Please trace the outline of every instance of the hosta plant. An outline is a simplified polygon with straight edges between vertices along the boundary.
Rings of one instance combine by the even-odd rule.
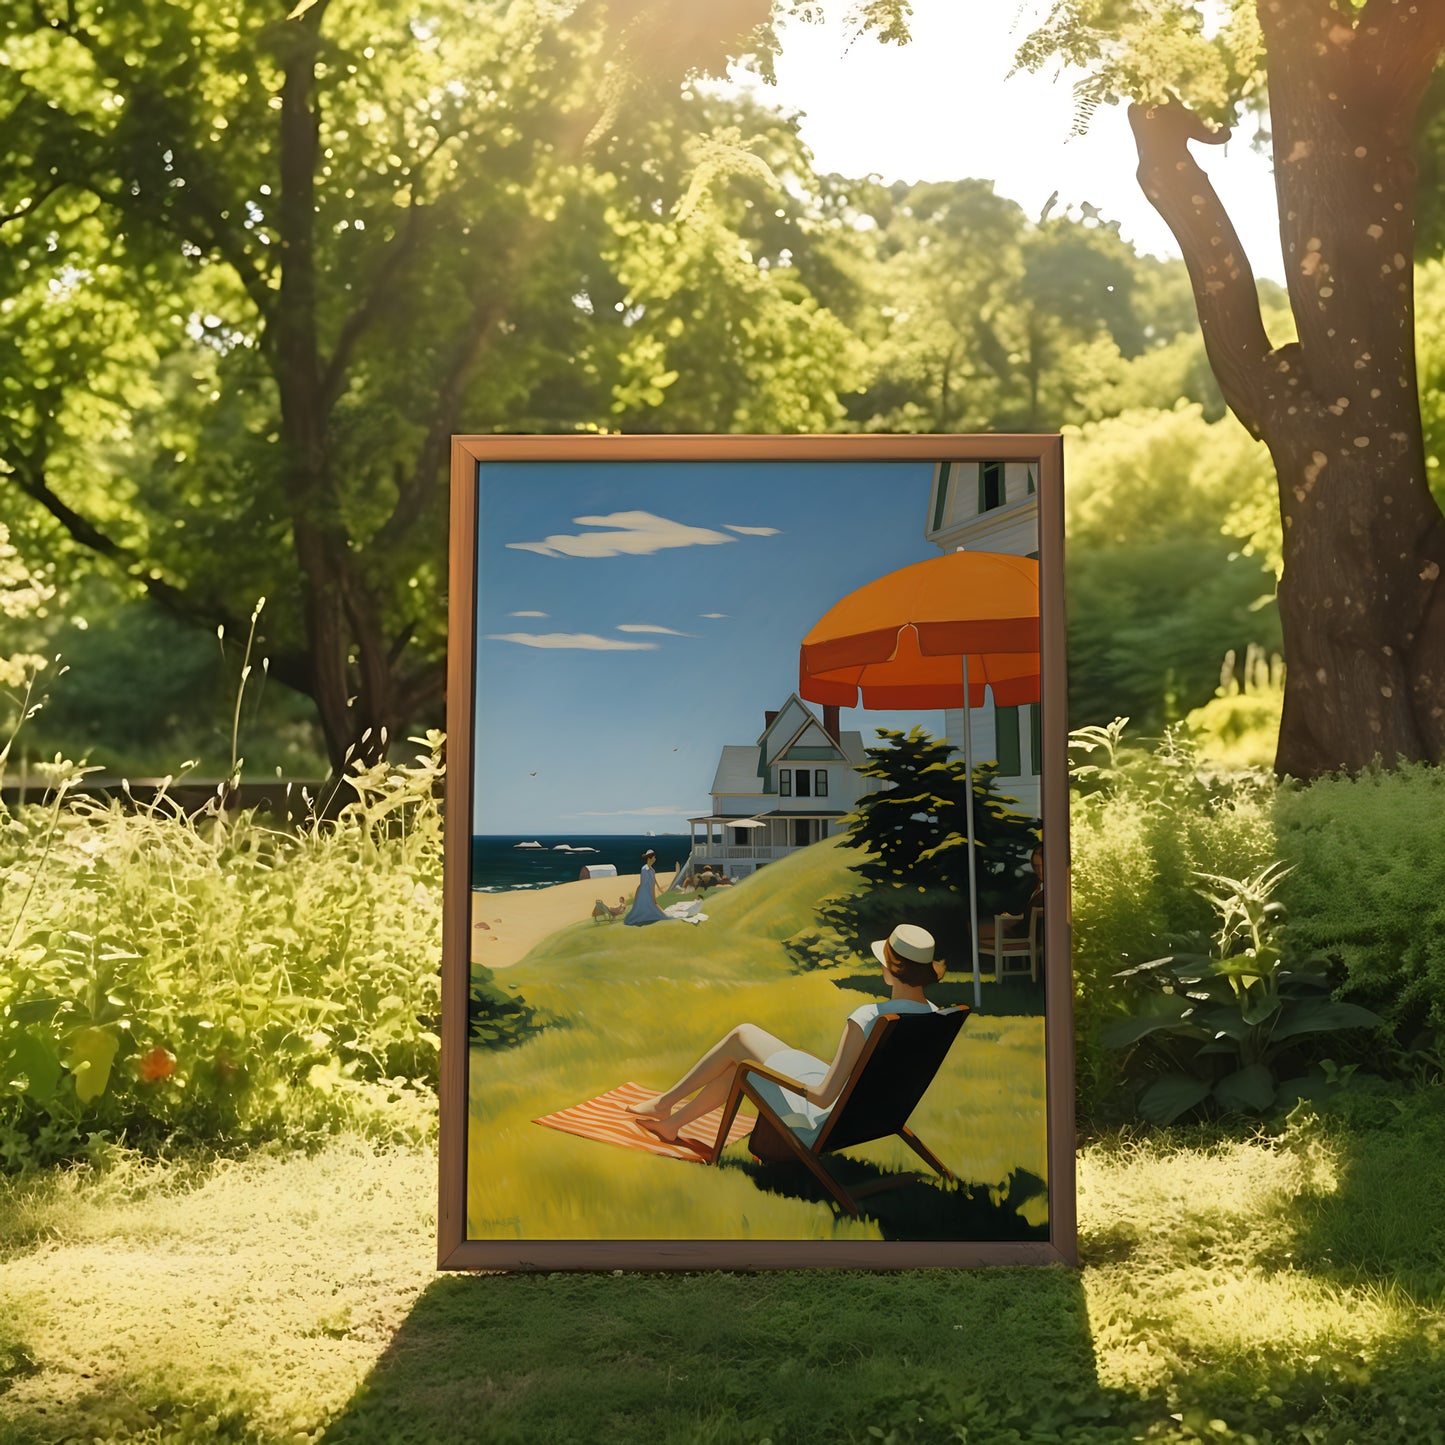
[[[1137,1110],[1149,1122],[1166,1125],[1193,1111],[1215,1114],[1261,1114],[1318,1094],[1351,1072],[1330,1068],[1324,1055],[1340,1032],[1381,1026],[1381,1018],[1363,1007],[1334,1000],[1328,975],[1284,966],[1275,936],[1284,911],[1272,895],[1288,869],[1276,862],[1243,880],[1200,874],[1201,892],[1215,909],[1220,924],[1212,938],[1190,951],[1180,951],[1122,971],[1116,976],[1132,996],[1131,1014],[1102,1031],[1104,1045],[1128,1051],[1125,1068],[1138,1087]]]

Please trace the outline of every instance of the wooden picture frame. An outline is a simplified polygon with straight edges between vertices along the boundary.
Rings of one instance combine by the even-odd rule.
[[[460,436],[452,439],[444,954],[442,967],[438,1266],[443,1269],[597,1270],[968,1267],[988,1264],[1077,1264],[1072,984],[1070,970],[1066,679],[1063,599],[1062,439],[1058,435],[792,436]],[[788,535],[733,499],[761,495],[767,486],[775,497],[797,477],[799,486],[841,488],[852,498],[874,496],[879,525],[861,518],[853,533],[869,539],[861,548],[838,546],[848,565],[818,564],[820,574],[836,577],[816,598],[819,617],[854,585],[870,579],[870,567],[883,574],[900,562],[921,561],[963,548],[975,550],[1007,520],[1018,522],[1036,508],[1040,703],[1030,740],[1021,722],[1019,748],[1032,743],[1039,787],[1034,807],[1043,835],[1042,892],[1049,898],[1043,919],[1042,1017],[1028,1038],[1042,1061],[1043,1089],[1035,1090],[1033,1108],[1042,1110],[1046,1144],[1046,1219],[1041,1223],[1020,1205],[1019,1238],[837,1237],[883,1230],[869,1211],[883,1209],[870,1203],[856,1222],[834,1198],[774,1186],[768,1168],[790,1168],[747,1163],[747,1151],[734,1147],[721,1167],[627,1153],[608,1143],[537,1127],[516,1109],[517,1086],[486,1082],[522,1065],[541,1038],[558,1051],[567,1040],[564,1020],[513,1050],[476,1050],[475,1080],[469,1007],[479,928],[473,928],[474,834],[491,798],[527,797],[518,779],[546,768],[500,770],[492,755],[499,735],[498,708],[510,719],[511,735],[528,731],[529,698],[507,696],[513,659],[523,654],[509,649],[519,640],[536,648],[571,645],[547,641],[545,633],[491,631],[502,603],[521,603],[518,597],[496,598],[486,590],[526,563],[528,575],[587,580],[586,616],[599,629],[589,646],[650,649],[657,667],[695,665],[694,647],[705,653],[722,632],[704,632],[702,622],[672,626],[686,609],[688,618],[719,616],[703,599],[707,587],[755,595],[769,577],[801,575],[812,565],[806,527]],[[566,1186],[567,1170],[556,1159],[594,1164],[607,1151],[609,1178],[625,1182],[618,1196],[651,1188],[678,1189],[685,1179],[688,1200],[713,1188],[787,1212],[788,1219],[807,1213],[812,1236],[756,1237],[745,1207],[734,1230],[713,1229],[708,1237],[658,1237],[656,1228],[637,1231],[644,1237],[628,1238],[626,1221],[611,1214],[611,1197],[594,1192],[569,1214],[560,1204],[534,1234],[527,1211],[504,1203],[506,1218],[481,1203],[469,1218],[469,1190],[473,1201],[547,1199]],[[680,588],[675,583],[656,611],[670,621],[665,627],[654,615],[620,624],[610,613],[606,549],[586,551],[598,532],[564,533],[566,527],[669,526],[682,531],[665,545],[683,547],[713,530],[713,541],[739,541],[732,547],[701,547],[688,557],[689,577],[697,579]],[[624,948],[641,971],[663,943],[668,950],[686,948],[708,925],[621,931],[620,921],[602,919],[586,934],[581,914],[570,934],[578,948]],[[1012,1018],[989,1011],[1021,997],[1030,985],[1025,981],[995,981],[985,1004],[961,1031],[951,1059],[977,1059],[993,1029],[1013,1028]],[[796,679],[766,676],[721,679],[715,697],[730,708],[743,693],[760,722],[791,692],[786,708],[799,701]],[[589,676],[616,678],[613,687],[596,685],[578,714],[578,749],[584,751],[587,726],[582,720],[629,708],[638,694],[628,692],[630,654],[621,654],[614,673],[586,658]],[[730,851],[713,844],[720,817],[732,816],[728,801],[692,820],[689,846],[697,858]],[[639,776],[654,777],[673,738],[637,722]],[[751,808],[753,828],[785,829],[802,838],[791,788],[785,798],[769,799],[789,807]],[[954,1158],[962,1184],[918,1183],[915,1194],[930,1188],[957,1201],[1011,1180],[968,1178],[967,1160]],[[527,514],[545,518],[555,492],[553,531],[542,539],[505,534],[507,518]],[[603,1076],[580,1080],[560,1097],[537,1097],[536,1116],[582,1100],[594,1081],[599,1091],[619,1081]],[[737,917],[747,890],[766,886],[743,877],[738,893],[699,895],[719,911]],[[649,507],[662,495],[673,498],[666,519],[638,505],[628,476],[647,479]],[[903,511],[917,511],[927,488],[925,515],[917,518],[916,558],[908,559]],[[705,714],[696,708],[684,719],[698,738],[699,760],[715,740],[699,721]],[[492,1164],[488,1134],[495,1129],[510,1151],[506,1166]],[[549,1162],[535,1182],[510,1175],[530,1167],[526,1161],[544,1156]],[[825,728],[825,742],[846,735],[834,709]],[[533,989],[550,987],[554,976],[533,965]],[[709,789],[705,766],[695,777],[698,804]],[[510,625],[578,626],[578,617]],[[536,606],[507,608],[513,616],[541,618]],[[676,1017],[668,1035],[687,1033],[687,1013]],[[492,1097],[506,1097],[507,1107],[491,1118]],[[601,770],[615,780],[616,761],[600,760]],[[504,970],[492,976],[505,992],[512,984]],[[565,1220],[592,1213],[568,1235]],[[828,833],[837,822],[814,821],[808,827]],[[678,673],[679,694],[696,672]],[[581,512],[579,498],[605,498]],[[779,956],[777,988],[789,978]],[[755,835],[731,828],[734,844]],[[648,1087],[660,1090],[669,1080],[649,1077]],[[993,965],[992,951],[982,953],[985,971]],[[1021,557],[1023,544],[1015,537],[1009,546]],[[699,844],[698,825],[705,824],[707,842]],[[611,902],[598,884],[599,905]],[[895,475],[907,483],[881,485]],[[657,539],[636,543],[645,552]],[[696,1039],[699,1052],[712,1037]],[[477,730],[487,729],[480,751]],[[530,839],[516,847],[539,849]],[[810,974],[806,986],[822,987]]]

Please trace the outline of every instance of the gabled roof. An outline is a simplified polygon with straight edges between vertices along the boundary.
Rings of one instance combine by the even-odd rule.
[[[725,745],[722,750],[715,776],[709,791],[712,795],[727,794],[763,794],[763,782],[758,773],[758,746],[740,745]]]
[[[758,739],[758,745],[763,751],[762,761],[766,764],[772,764],[788,744],[792,742],[808,725],[817,723],[817,718],[795,693],[790,695],[771,723],[767,725]]]

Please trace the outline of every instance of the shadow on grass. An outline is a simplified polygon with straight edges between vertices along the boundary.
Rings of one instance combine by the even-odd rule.
[[[375,1441],[602,1442],[787,1442],[955,1439],[952,1423],[968,1422],[971,1439],[1026,1439],[1017,1422],[1052,1421],[1060,1439],[1102,1441],[1120,1438],[1102,1423],[1116,1418],[1122,1397],[1098,1386],[1081,1282],[1075,1272],[1054,1268],[878,1274],[820,1271],[757,1274],[501,1275],[440,1280],[428,1288],[364,1385],[324,1437],[328,1445]]]
[[[1045,1012],[1044,984],[1011,979],[1003,984],[985,982],[982,987],[982,1002],[978,1012],[980,1016],[1043,1016]],[[973,1003],[973,985],[970,973],[960,972],[928,987],[928,999],[940,1008]],[[832,981],[840,988],[882,999],[890,998],[890,991],[877,972],[833,977]]]
[[[1308,1194],[1293,1204],[1292,1252],[1294,1265],[1347,1287],[1366,1283],[1403,1296],[1420,1309],[1438,1311],[1445,1307],[1445,1089],[1436,1087],[1405,1094],[1340,1095],[1320,1124],[1336,1161],[1334,1188]]]
[[[862,1217],[875,1221],[886,1241],[1047,1241],[1047,1224],[1030,1225],[1018,1212],[1025,1204],[1046,1194],[1045,1181],[1030,1173],[1018,1170],[998,1191],[918,1174],[888,1171],[858,1159],[830,1153],[823,1165],[857,1201]],[[761,1190],[781,1196],[829,1205],[839,1219],[848,1217],[806,1167],[789,1162],[725,1161],[722,1166],[745,1172]]]

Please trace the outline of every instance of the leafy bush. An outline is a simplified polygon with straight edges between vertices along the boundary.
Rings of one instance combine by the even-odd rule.
[[[1100,1039],[1106,1046],[1127,1049],[1127,1075],[1142,1088],[1137,1101],[1138,1112],[1151,1123],[1167,1124],[1193,1110],[1260,1114],[1327,1091],[1338,1075],[1321,1057],[1330,1036],[1342,1030],[1375,1027],[1382,1021],[1368,1010],[1332,999],[1327,975],[1292,971],[1282,965],[1276,934],[1282,908],[1271,896],[1286,870],[1274,863],[1245,881],[1205,876],[1201,893],[1218,912],[1219,923],[1209,952],[1178,953],[1121,972],[1132,1015],[1105,1028]]]
[[[843,836],[846,845],[865,854],[851,869],[864,886],[857,892],[821,903],[817,911],[818,926],[796,934],[784,944],[802,968],[825,967],[866,954],[869,941],[886,936],[897,923],[908,921],[934,934],[940,957],[959,970],[971,955],[966,810],[970,778],[953,745],[916,727],[907,734],[879,728],[884,744],[868,749],[863,775],[886,783],[884,790],[862,796]],[[1020,888],[1026,896],[1033,883],[1020,883],[1036,840],[1034,821],[1012,811],[997,790],[995,764],[976,764],[972,781],[979,917],[987,918],[1018,905]]]
[[[412,766],[355,766],[343,780],[353,797],[334,817],[284,832],[254,812],[224,814],[215,803],[191,817],[165,795],[146,807],[97,802],[72,792],[84,770],[59,762],[51,768],[51,802],[0,815],[0,1079],[0,1162],[10,1167],[74,1152],[95,1136],[124,1134],[134,1141],[201,1138],[213,1143],[278,1134],[301,1136],[346,1123],[382,1137],[424,1135],[431,1127],[438,1047],[442,828],[436,793],[443,736],[431,732]],[[529,1025],[526,1011],[502,1019],[501,1034]]]
[[[1220,675],[1220,686],[1211,700],[1186,714],[1184,721],[1201,754],[1213,765],[1230,769],[1272,767],[1277,748],[1284,693],[1285,665],[1278,652],[1267,660],[1261,647],[1249,644],[1243,666],[1237,674],[1235,650],[1227,651]]]
[[[1377,769],[1354,778],[1334,777],[1282,790],[1277,807],[1280,852],[1296,866],[1280,891],[1291,918],[1284,937],[1286,958],[1320,953],[1338,962],[1344,973],[1341,993],[1382,1014],[1405,1041],[1425,1026],[1445,1027],[1445,769],[1419,764],[1388,771]]]
[[[1074,789],[1071,801],[1073,932],[1079,1107],[1085,1118],[1123,1108],[1127,1091],[1118,1054],[1101,1046],[1101,1030],[1127,1014],[1126,999],[1116,980],[1119,972],[1155,958],[1180,939],[1212,931],[1211,904],[1194,889],[1193,875],[1255,872],[1274,858],[1273,779],[1265,773],[1214,774],[1204,770],[1182,730],[1171,730],[1153,750],[1125,740],[1126,718],[1104,727],[1080,729],[1071,735]]]

